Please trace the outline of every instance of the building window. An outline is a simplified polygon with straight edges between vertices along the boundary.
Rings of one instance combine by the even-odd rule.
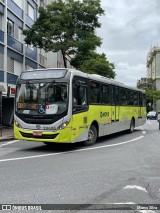
[[[23,36],[22,29],[20,28],[18,28],[18,39],[22,44],[23,40]]]
[[[7,33],[12,36],[14,37],[14,22],[10,21],[12,20],[7,19]]]
[[[34,51],[34,47],[31,43],[31,45],[25,43],[25,46],[31,50]]]
[[[62,68],[62,63],[58,61],[57,62],[57,68]]]
[[[40,6],[45,8],[47,3],[46,4],[46,0],[40,0]]]
[[[39,55],[39,63],[44,66],[46,66],[47,58],[40,54]]]
[[[25,70],[35,70],[33,68],[26,64],[25,66]]]
[[[15,23],[14,24],[14,39],[15,37],[18,41],[18,30],[19,26]]]
[[[14,61],[14,74],[18,75],[18,77],[21,73],[22,72],[22,68],[23,64],[15,60]]]
[[[23,0],[12,0],[22,9],[23,9]]]
[[[4,70],[4,54],[0,52],[0,70]]]
[[[26,11],[28,16],[33,20],[35,19],[34,16],[34,9],[27,1],[27,9],[26,7],[27,11]]]
[[[14,59],[8,56],[7,57],[7,71],[11,73],[14,73]]]
[[[3,30],[2,26],[4,25],[2,25],[3,21],[3,16],[4,15],[0,14],[0,30]]]

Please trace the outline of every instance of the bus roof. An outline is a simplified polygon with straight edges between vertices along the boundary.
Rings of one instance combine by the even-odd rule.
[[[111,84],[117,86],[123,87],[128,89],[132,89],[138,91],[145,92],[144,90],[138,89],[139,88],[129,86],[115,80],[102,76],[101,76],[97,74],[91,74],[85,73],[79,70],[68,68],[45,68],[47,69],[42,69],[28,70],[24,71],[21,73],[21,77],[22,77],[22,73],[27,73],[25,72],[30,73],[28,72],[33,73],[38,71],[42,72],[43,71],[53,71],[51,70],[56,71],[56,70],[59,71],[64,71],[68,72],[67,71],[71,73],[73,77],[74,75],[75,77],[75,75],[90,79],[91,80],[93,80],[105,83]],[[60,75],[63,76],[63,73]],[[47,75],[48,77],[48,72]]]
[[[90,74],[84,73],[78,70],[73,69],[69,69],[71,70],[69,71],[73,73],[73,75],[76,75],[89,78],[91,80],[93,80],[101,82],[106,83],[117,86],[123,87],[129,89],[135,90],[138,91],[145,92],[144,90],[138,89],[139,88],[129,86],[117,81],[113,79],[108,78],[97,74]]]

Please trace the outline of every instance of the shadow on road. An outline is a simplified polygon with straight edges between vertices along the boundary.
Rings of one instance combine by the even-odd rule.
[[[105,145],[107,145],[115,143],[115,140],[124,136],[131,135],[125,132],[127,131],[123,131],[121,132],[105,136],[98,138],[96,143],[94,144],[96,145],[88,146],[84,146],[82,142],[78,143],[71,144],[53,143],[48,143],[47,145],[42,142],[42,143],[37,142],[33,142],[32,144],[33,146],[29,148],[26,148],[20,151],[35,152],[52,153],[57,152],[61,152],[74,151],[76,150],[88,148],[100,145],[103,145],[105,142]],[[141,130],[137,129],[136,128],[135,132],[141,132]],[[133,132],[132,136],[134,134]]]

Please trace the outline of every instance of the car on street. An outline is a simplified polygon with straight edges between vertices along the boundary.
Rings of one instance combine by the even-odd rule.
[[[150,111],[149,113],[148,111],[147,118],[148,119],[155,119],[156,121],[157,117],[157,112],[155,111]]]

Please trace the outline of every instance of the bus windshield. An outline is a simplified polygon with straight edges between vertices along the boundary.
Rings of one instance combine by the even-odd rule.
[[[66,111],[68,107],[68,84],[66,83],[57,83],[53,82],[49,83],[47,82],[35,83],[27,81],[26,83],[19,84],[17,85],[16,100],[16,104],[15,108],[18,113],[28,114],[32,115],[49,114],[58,114],[62,113]]]

